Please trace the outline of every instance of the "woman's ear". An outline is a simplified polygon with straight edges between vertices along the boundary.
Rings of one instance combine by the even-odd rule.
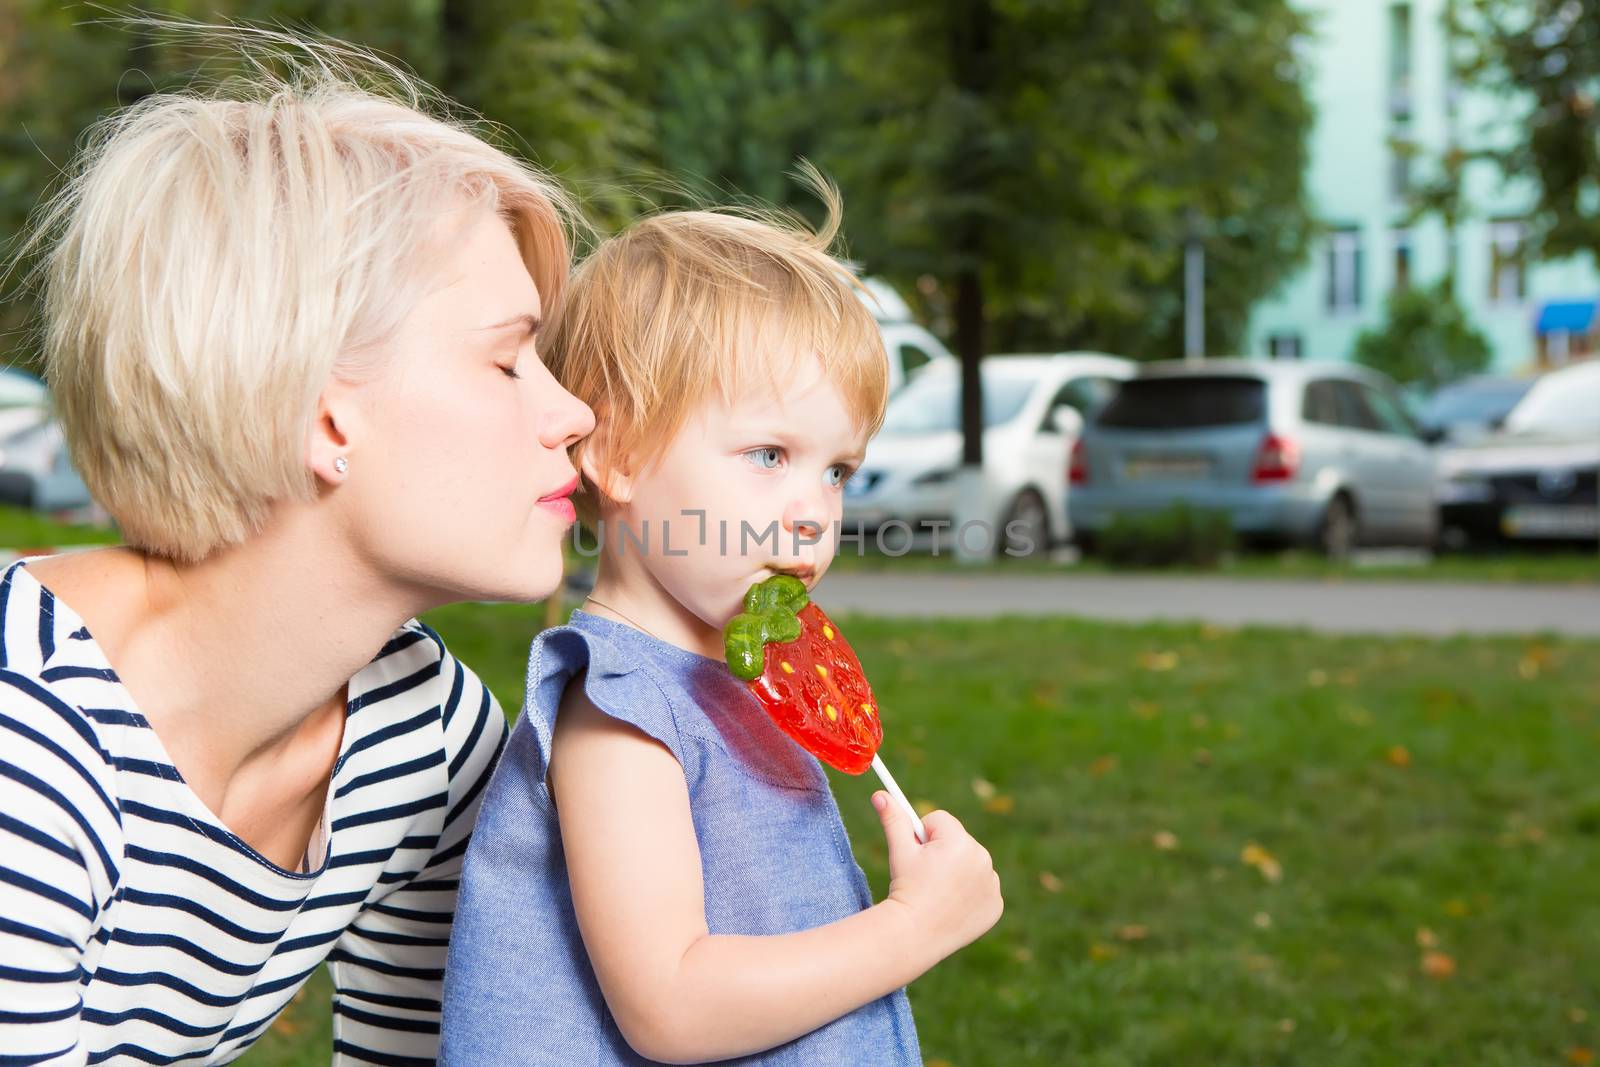
[[[307,466],[318,479],[327,485],[338,485],[347,480],[352,462],[352,434],[359,422],[358,408],[349,385],[332,379],[319,396],[315,417],[309,431],[306,449]]]
[[[583,443],[580,461],[580,470],[585,482],[612,503],[625,505],[631,502],[633,490],[632,479],[628,465],[611,461],[601,442],[591,438]]]

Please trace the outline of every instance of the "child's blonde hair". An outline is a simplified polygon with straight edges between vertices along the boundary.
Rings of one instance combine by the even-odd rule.
[[[22,251],[44,248],[44,366],[74,461],[91,493],[116,518],[128,543],[155,554],[194,561],[259,529],[273,501],[312,498],[316,486],[304,450],[319,394],[331,375],[357,382],[382,371],[372,356],[421,298],[437,267],[438,223],[460,207],[480,204],[505,218],[545,304],[557,304],[570,264],[570,200],[550,178],[476,137],[465,123],[446,116],[430,89],[391,65],[350,46],[270,31],[144,20],[156,29],[241,53],[256,73],[213,90],[153,95],[97,124],[69,182],[37,215]]]
[[[826,221],[815,233],[794,218],[774,212],[733,209],[664,212],[644,219],[599,246],[576,270],[541,348],[547,365],[561,385],[596,411],[597,431],[573,447],[575,465],[591,447],[604,465],[648,469],[646,458],[657,454],[704,402],[715,397],[728,405],[754,385],[778,390],[806,354],[820,358],[823,375],[838,388],[854,420],[869,437],[881,425],[888,387],[887,360],[880,331],[853,270],[827,252],[839,228],[843,206],[836,188],[809,165],[801,174],[827,205]],[[591,522],[599,516],[596,488],[585,483],[574,499],[581,517]]]

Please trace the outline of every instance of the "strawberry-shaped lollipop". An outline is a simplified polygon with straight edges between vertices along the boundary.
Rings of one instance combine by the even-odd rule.
[[[790,575],[776,575],[752,586],[746,593],[743,612],[729,622],[724,631],[727,661],[731,671],[745,682],[764,709],[785,733],[823,762],[847,774],[861,774],[871,766],[911,820],[919,839],[926,840],[922,824],[876,753],[884,737],[878,706],[856,655],[839,630],[817,604],[811,602],[803,582]]]

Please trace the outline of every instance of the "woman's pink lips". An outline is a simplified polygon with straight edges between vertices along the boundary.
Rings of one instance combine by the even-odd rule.
[[[540,498],[539,503],[550,503],[567,498],[575,491],[579,484],[579,478],[575,475],[571,480],[556,491]]]
[[[541,499],[538,503],[539,507],[553,513],[565,522],[570,523],[576,520],[575,508],[570,499],[563,497],[558,497],[553,499]]]
[[[576,521],[575,507],[569,498],[579,485],[579,478],[575,476],[568,483],[552,494],[539,498],[538,506],[553,513],[567,523]]]

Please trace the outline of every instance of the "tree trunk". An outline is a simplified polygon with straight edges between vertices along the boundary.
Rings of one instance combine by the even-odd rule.
[[[440,88],[448,96],[472,107],[479,106],[467,84],[469,79],[471,43],[471,12],[472,0],[442,0],[440,10],[441,49],[443,62]]]

